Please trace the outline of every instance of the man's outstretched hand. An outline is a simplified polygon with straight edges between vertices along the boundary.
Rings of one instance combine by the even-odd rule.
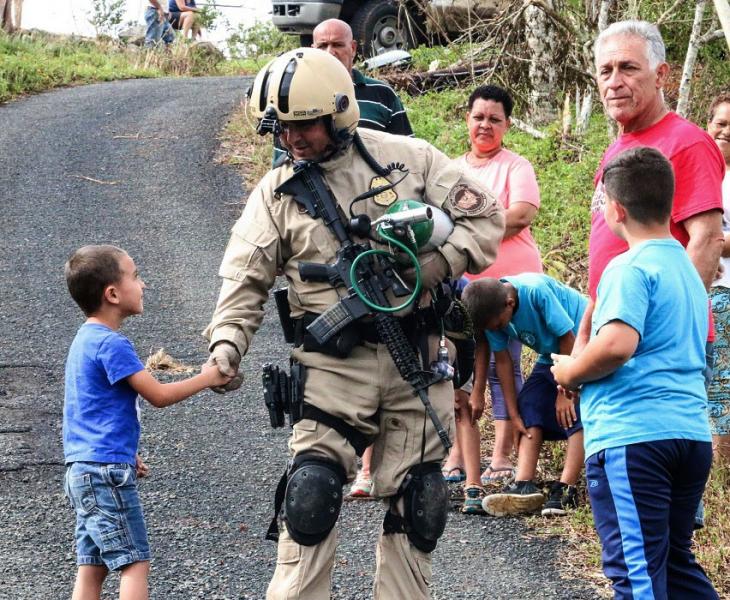
[[[234,345],[228,342],[223,341],[216,344],[211,353],[206,365],[215,365],[221,373],[233,378],[227,384],[210,388],[214,391],[222,394],[239,388],[244,380],[243,375],[239,373],[239,367],[241,359],[239,352]]]

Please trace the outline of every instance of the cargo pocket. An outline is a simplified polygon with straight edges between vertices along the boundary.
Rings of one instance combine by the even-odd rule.
[[[289,442],[289,448],[294,453],[300,452],[310,447],[317,440],[318,434],[317,429],[318,423],[310,419],[302,419],[294,425],[292,435]]]
[[[421,578],[426,587],[430,587],[432,580],[432,564],[430,556],[426,557],[416,555],[415,558],[417,567]]]
[[[100,504],[97,497],[97,492],[91,482],[91,475],[85,474],[79,477],[69,477],[68,487],[73,505],[79,515],[85,518],[87,527],[92,537],[102,552],[107,552],[120,549],[127,545],[127,537],[123,528],[120,518],[104,509]],[[108,487],[104,489],[99,488],[98,493],[103,497],[111,493]]]
[[[299,562],[301,555],[301,546],[292,540],[290,539],[281,539],[278,544],[277,551],[277,564],[288,565],[292,565]]]
[[[379,495],[391,495],[396,491],[404,474],[403,464],[410,464],[411,457],[407,455],[408,431],[405,420],[401,417],[395,416],[386,416],[383,420],[380,435],[374,444],[382,446],[382,459],[378,464],[377,471],[373,474],[376,480],[376,486]]]

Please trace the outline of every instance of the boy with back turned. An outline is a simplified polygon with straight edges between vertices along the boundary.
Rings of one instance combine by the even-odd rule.
[[[125,251],[113,246],[83,246],[71,256],[65,265],[65,275],[70,294],[87,317],[71,345],[66,363],[63,438],[66,473],[64,483],[65,491],[76,513],[76,542],[78,570],[72,600],[98,600],[108,571],[121,571],[119,596],[121,600],[147,600],[150,552],[145,524],[136,484],[138,473],[147,469],[138,461],[137,450],[140,433],[137,400],[138,394],[159,408],[174,404],[208,387],[227,384],[231,378],[220,374],[216,366],[204,366],[200,374],[185,380],[166,384],[159,383],[143,366],[129,340],[118,331],[127,317],[142,313],[144,284],[131,257]]]
[[[672,237],[670,226],[674,181],[672,167],[662,154],[653,148],[637,147],[619,154],[604,167],[602,180],[606,196],[604,216],[609,229],[628,243],[629,250],[613,258],[600,279],[589,342],[577,357],[554,355],[553,372],[557,383],[574,390],[582,386],[580,404],[584,431],[587,485],[597,530],[601,541],[604,573],[611,579],[616,598],[691,598],[714,599],[719,598],[691,550],[694,519],[710,470],[712,454],[704,379],[705,347],[708,331],[707,294],[700,277],[681,244]]]

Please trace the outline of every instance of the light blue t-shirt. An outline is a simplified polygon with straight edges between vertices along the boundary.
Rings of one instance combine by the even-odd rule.
[[[502,330],[485,332],[492,351],[506,350],[510,339],[517,339],[540,355],[537,361],[546,364],[553,364],[549,354],[559,352],[559,338],[571,331],[576,334],[587,303],[587,298],[568,286],[546,275],[533,273],[525,273],[520,275],[503,277],[499,281],[511,283],[517,291],[518,304],[509,324]]]
[[[65,463],[81,461],[107,463],[125,463],[134,465],[140,434],[140,426],[137,411],[137,392],[127,383],[126,378],[144,369],[130,341],[123,335],[101,324],[85,323],[79,330],[70,347],[65,369],[65,394],[63,424],[63,439]]]
[[[586,458],[603,449],[638,443],[668,439],[711,440],[707,411],[707,398],[704,385],[705,347],[708,334],[708,298],[703,283],[681,244],[672,238],[644,242],[616,257],[609,263],[600,280],[592,322],[592,336],[596,335],[604,324],[617,320],[627,324],[638,332],[640,341],[632,358],[611,375],[583,386],[580,399],[581,416],[584,427]]]

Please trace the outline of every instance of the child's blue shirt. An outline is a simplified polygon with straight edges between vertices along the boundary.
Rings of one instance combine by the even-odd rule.
[[[707,398],[704,384],[705,348],[708,332],[708,298],[703,283],[681,244],[673,239],[656,239],[639,244],[611,261],[601,277],[592,322],[592,336],[596,335],[603,325],[618,320],[630,326],[641,336],[638,347],[629,361],[609,376],[584,385],[580,399],[581,415],[584,426],[586,458],[606,448],[666,439],[711,440],[707,411]]]
[[[137,410],[137,392],[127,383],[126,378],[144,369],[130,341],[123,335],[101,324],[85,323],[79,330],[71,345],[67,359],[65,375],[65,396],[63,422],[63,439],[65,464],[75,462],[126,463],[134,466],[140,432],[140,426]]]
[[[517,291],[518,305],[509,324],[503,330],[485,332],[492,351],[506,350],[510,338],[517,339],[539,354],[538,363],[553,364],[549,354],[559,352],[559,338],[571,331],[576,334],[588,300],[575,290],[546,275],[531,273],[525,273],[520,275],[503,277],[499,281],[511,283]]]

